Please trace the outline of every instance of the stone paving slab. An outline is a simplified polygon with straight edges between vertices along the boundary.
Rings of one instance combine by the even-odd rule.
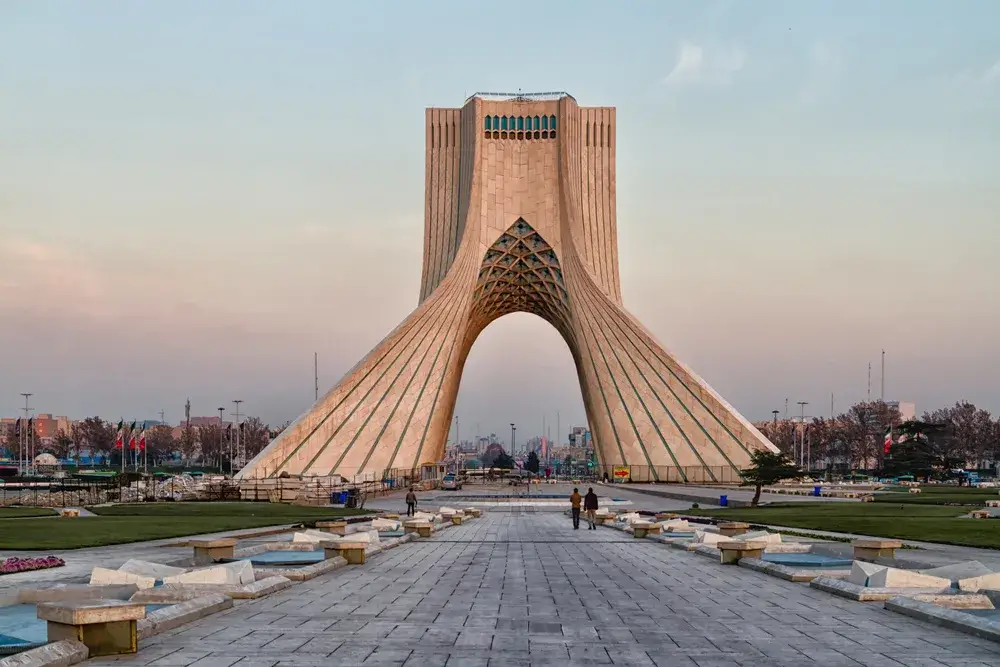
[[[1000,645],[745,569],[724,565],[652,541],[620,539],[620,532],[607,529],[573,531],[569,519],[559,514],[488,511],[479,519],[384,553],[364,565],[348,567],[170,631],[144,642],[138,655],[91,660],[95,667],[120,663],[169,667],[315,667],[330,665],[488,665],[586,665],[609,664],[702,667],[745,665],[912,667],[950,667],[1000,664]]]

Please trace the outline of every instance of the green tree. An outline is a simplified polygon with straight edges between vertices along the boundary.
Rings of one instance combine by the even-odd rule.
[[[763,486],[774,484],[782,480],[795,478],[803,476],[803,471],[783,453],[766,450],[757,450],[751,454],[751,466],[741,471],[743,481],[740,486],[755,486],[755,493],[751,503],[751,507],[757,507]]]
[[[533,451],[529,453],[524,465],[524,469],[528,471],[533,473],[538,474],[540,467],[540,461],[538,456],[536,452]]]
[[[949,477],[952,469],[962,467],[962,457],[954,446],[953,428],[948,424],[940,424],[923,421],[911,421],[903,424],[898,428],[899,437],[886,457],[885,472],[890,475],[911,475],[929,480],[933,476]]]
[[[512,457],[504,451],[501,451],[496,457],[493,462],[492,467],[507,469],[514,469],[516,464]]]

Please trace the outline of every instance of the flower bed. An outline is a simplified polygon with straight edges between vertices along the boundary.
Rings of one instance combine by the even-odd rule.
[[[6,559],[0,562],[0,575],[65,566],[65,562],[60,558],[53,556],[46,557],[30,557],[26,558],[12,557]]]

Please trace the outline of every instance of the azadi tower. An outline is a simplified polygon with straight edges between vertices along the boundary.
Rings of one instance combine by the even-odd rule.
[[[600,468],[610,474],[614,466],[631,465],[631,478],[655,481],[734,481],[753,450],[774,447],[763,435],[699,377],[669,352],[623,307],[620,287],[616,213],[616,117],[614,107],[579,107],[573,97],[565,93],[523,94],[475,94],[460,108],[426,110],[425,232],[420,302],[410,314],[335,385],[240,472],[242,479],[272,478],[283,474],[308,476],[397,475],[442,460],[465,362],[479,334],[494,320],[512,312],[532,312],[556,327],[573,355]]]

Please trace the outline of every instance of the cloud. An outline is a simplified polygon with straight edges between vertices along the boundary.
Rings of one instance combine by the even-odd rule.
[[[805,105],[810,105],[819,103],[834,97],[839,83],[846,68],[845,58],[839,45],[828,40],[818,40],[811,45],[808,56],[808,66],[805,80],[797,95],[798,103]]]
[[[672,69],[663,81],[666,85],[674,87],[693,85],[702,85],[717,86],[729,84],[735,75],[745,67],[747,59],[745,52],[738,46],[703,45],[685,40],[680,43],[676,61]]]

